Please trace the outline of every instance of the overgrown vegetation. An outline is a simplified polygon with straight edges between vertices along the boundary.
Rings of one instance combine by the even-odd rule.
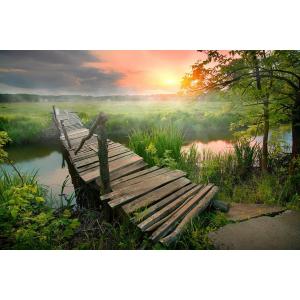
[[[99,112],[102,111],[109,115],[109,120],[107,124],[108,135],[113,139],[123,141],[127,139],[129,133],[133,130],[143,130],[160,124],[163,126],[172,123],[174,127],[178,127],[184,132],[187,139],[200,138],[204,140],[208,140],[212,138],[221,138],[227,137],[231,134],[229,130],[231,123],[237,121],[238,116],[234,113],[233,108],[229,101],[221,101],[220,95],[212,95],[210,100],[205,98],[201,102],[197,102],[188,100],[178,101],[148,101],[144,102],[138,101],[100,101],[64,102],[54,103],[56,102],[12,103],[0,103],[0,130],[6,131],[12,139],[14,144],[18,144],[38,142],[44,137],[49,142],[49,128],[51,128],[51,119],[52,105],[57,105],[61,109],[67,109],[71,111],[76,111],[86,126],[90,126]]]

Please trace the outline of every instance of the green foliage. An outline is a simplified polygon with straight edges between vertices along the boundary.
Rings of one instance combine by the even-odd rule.
[[[177,162],[181,156],[181,149],[184,140],[183,135],[175,126],[169,125],[165,127],[154,127],[148,130],[144,131],[140,130],[134,131],[129,137],[129,146],[134,152],[143,157],[148,164],[152,166],[155,165],[166,165],[170,167],[175,167]]]
[[[0,115],[0,130],[6,131],[9,135],[14,143],[18,144],[27,143],[31,143],[37,141],[43,137],[43,132],[48,128],[50,124],[50,120],[51,120],[49,115],[43,116],[45,115],[35,116],[30,115],[24,116],[17,113],[14,115]]]
[[[78,220],[72,216],[72,211],[66,207],[59,210],[54,210],[46,205],[45,194],[45,190],[40,187],[33,176],[23,176],[21,181],[20,177],[10,175],[2,170],[2,174],[0,178],[0,248],[11,249],[62,249],[67,248],[70,238],[72,238],[80,224]]]
[[[0,131],[0,164],[4,162],[3,161],[7,158],[7,152],[3,150],[4,146],[10,141],[10,139],[7,134],[6,132],[2,131]]]

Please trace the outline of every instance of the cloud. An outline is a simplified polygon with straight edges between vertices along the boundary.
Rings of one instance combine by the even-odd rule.
[[[88,51],[0,51],[0,85],[2,92],[10,92],[19,91],[38,92],[55,94],[66,93],[74,93],[96,95],[101,95],[121,92],[121,90],[117,83],[123,77],[122,73],[115,71],[108,72],[93,68],[88,66],[88,63],[96,63],[102,61],[97,57]]]

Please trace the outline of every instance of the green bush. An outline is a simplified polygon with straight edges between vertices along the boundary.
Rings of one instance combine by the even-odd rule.
[[[80,224],[78,219],[72,217],[72,213],[70,209],[66,208],[57,211],[47,206],[45,202],[45,192],[30,176],[22,178],[23,183],[19,178],[6,174],[1,176],[0,181],[0,230],[1,234],[0,239],[0,248],[13,249],[62,249],[66,248],[69,240],[74,234]]]

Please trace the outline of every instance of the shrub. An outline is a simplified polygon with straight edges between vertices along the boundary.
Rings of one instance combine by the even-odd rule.
[[[75,218],[73,218],[71,210],[66,208],[56,211],[45,204],[45,192],[31,177],[23,178],[23,183],[21,183],[19,178],[7,174],[0,178],[0,248],[17,249],[64,249],[69,240],[74,234],[79,225],[79,221]]]

